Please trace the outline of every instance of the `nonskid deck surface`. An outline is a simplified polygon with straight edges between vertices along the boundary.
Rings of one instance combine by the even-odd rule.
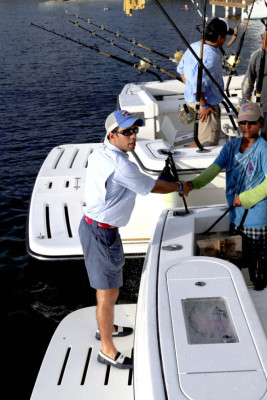
[[[96,307],[88,307],[72,313],[63,320],[58,327],[50,343],[38,375],[32,395],[30,400],[82,400],[125,399],[129,400],[133,399],[133,374],[131,370],[122,370],[98,363],[97,359],[97,355],[100,349],[100,341],[95,339],[95,332],[97,327],[95,315]],[[119,325],[134,327],[135,320],[136,304],[115,305],[115,323]],[[114,342],[119,351],[128,356],[131,356],[133,349],[133,343],[134,335],[120,338],[115,338]]]
[[[38,375],[32,395],[30,400],[89,400],[101,400],[105,398],[118,400],[123,399],[129,400],[134,399],[133,384],[133,375],[131,371],[118,369],[99,364],[96,359],[101,343],[95,339],[96,322],[95,317],[95,307],[89,307],[74,312],[65,318],[58,327],[50,343]],[[248,289],[263,326],[267,337],[267,289],[257,291]],[[134,327],[136,308],[136,304],[115,305],[115,319],[118,324]],[[116,345],[124,354],[131,355],[133,346],[134,335],[122,338],[114,339]]]

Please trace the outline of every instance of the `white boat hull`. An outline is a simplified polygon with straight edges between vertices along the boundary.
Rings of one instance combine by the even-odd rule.
[[[196,252],[195,234],[204,231],[224,212],[216,207],[192,209],[192,214],[185,216],[174,216],[174,210],[169,210],[162,213],[149,248],[143,271],[138,300],[134,350],[135,358],[135,372],[134,377],[135,399],[142,399],[145,392],[146,398],[155,400],[164,398],[175,399],[210,400],[255,400],[267,398],[266,391],[267,361],[266,342],[267,324],[267,288],[260,292],[248,291],[241,273],[232,263],[216,258],[195,256]],[[236,331],[237,338],[230,342],[213,343],[214,337],[207,330],[211,328],[198,311],[193,322],[188,320],[198,333],[203,329],[204,341],[197,344],[190,343],[184,309],[184,302],[215,299],[224,300],[229,307],[229,314]],[[226,216],[213,231],[228,231],[229,220]],[[251,300],[249,293],[258,298],[261,305],[257,313]],[[214,331],[215,338],[218,331]]]

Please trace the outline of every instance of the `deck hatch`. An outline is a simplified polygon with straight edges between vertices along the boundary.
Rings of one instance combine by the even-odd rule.
[[[232,317],[226,299],[222,298],[215,298],[212,297],[208,298],[192,298],[182,299],[182,305],[188,344],[193,344],[234,343],[239,342],[234,326]]]

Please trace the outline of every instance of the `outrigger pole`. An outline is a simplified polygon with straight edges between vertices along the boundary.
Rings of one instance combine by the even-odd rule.
[[[158,6],[167,19],[173,27],[183,41],[187,47],[191,52],[208,76],[218,89],[220,93],[231,108],[237,117],[238,113],[237,110],[224,92],[220,87],[216,80],[214,78],[195,52],[190,45],[181,32],[178,28],[164,9],[161,5],[158,0],[154,0],[154,1]]]
[[[263,83],[264,74],[265,66],[266,53],[267,37],[267,23],[265,19],[261,19],[261,22],[264,24],[265,28],[265,34],[262,51],[261,56],[259,72],[259,74],[256,86],[256,103],[260,104],[261,99],[261,95]]]
[[[154,49],[152,49],[146,46],[139,43],[134,39],[129,39],[121,35],[119,31],[115,32],[111,31],[104,27],[104,25],[98,25],[92,22],[90,18],[86,19],[79,17],[79,15],[70,13],[68,11],[64,11],[68,14],[74,17],[92,25],[113,35],[127,41],[144,49],[154,53],[167,59],[170,61],[174,62],[174,58],[172,57],[170,57]]]
[[[202,19],[202,25],[201,40],[200,51],[200,55],[201,65],[199,62],[198,67],[197,89],[196,98],[196,105],[195,109],[196,113],[196,118],[194,124],[194,140],[198,147],[201,152],[205,150],[201,143],[200,143],[198,138],[199,124],[199,120],[200,114],[199,116],[200,105],[201,93],[202,89],[202,85],[203,67],[202,69],[203,61],[204,37],[205,28],[206,22],[206,8],[207,0],[204,0],[204,7]]]
[[[251,15],[252,11],[254,6],[255,0],[253,0],[253,1],[248,18],[243,32],[239,42],[239,45],[236,53],[234,62],[232,66],[231,65],[231,70],[227,81],[226,88],[225,90],[227,95],[230,96],[229,89],[230,84],[233,74],[234,74],[237,61],[242,48],[245,36],[245,35],[248,25]]]
[[[80,25],[78,21],[73,21],[69,19],[67,21],[78,27],[88,32],[94,36],[99,38],[112,45],[127,53],[128,54],[141,60],[153,67],[170,76],[180,81],[181,81],[181,78],[159,67],[156,63],[156,62],[151,63],[148,59],[143,58],[135,54],[133,50],[130,51],[119,45],[115,43],[113,39],[109,40],[100,35],[95,32],[95,30],[92,31]]]
[[[104,55],[121,62],[138,69],[140,72],[144,72],[143,71],[142,67],[137,64],[131,63],[130,61],[123,59],[119,57],[100,50],[95,46],[91,46],[83,43],[78,40],[73,39],[69,37],[65,34],[60,34],[54,31],[55,30],[50,30],[42,26],[36,25],[38,24],[31,23],[31,25],[51,33],[57,36],[61,37],[65,39],[73,42],[90,49],[96,52]],[[162,82],[161,78],[156,72],[145,69],[145,71],[156,76],[158,80]]]

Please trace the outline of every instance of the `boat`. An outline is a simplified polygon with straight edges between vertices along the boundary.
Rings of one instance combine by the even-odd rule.
[[[180,180],[191,180],[204,169],[212,163],[219,153],[223,144],[239,134],[232,127],[229,118],[230,113],[222,103],[222,134],[219,146],[207,148],[205,152],[200,153],[198,149],[187,147],[193,140],[193,123],[183,123],[179,117],[184,111],[184,84],[178,80],[172,79],[161,82],[157,81],[138,83],[130,83],[125,85],[118,97],[118,107],[128,111],[138,118],[143,118],[145,122],[144,126],[140,128],[136,148],[130,155],[130,159],[137,164],[142,171],[156,179],[164,167],[166,158],[166,152],[173,151],[173,156]],[[51,150],[44,162],[38,174],[32,193],[28,216],[27,241],[27,249],[29,254],[35,258],[50,260],[81,259],[83,256],[78,234],[78,226],[83,214],[84,200],[83,195],[88,154],[103,144],[99,143],[61,144]],[[127,226],[120,229],[124,251],[126,257],[144,257],[157,219],[162,209],[182,206],[182,199],[173,194],[164,195],[150,194],[146,196],[137,196],[135,209]],[[208,204],[220,204],[225,202],[224,186],[226,181],[223,170],[210,185],[206,186],[206,194],[199,193],[188,201],[189,206]],[[241,83],[244,76],[233,76],[229,90],[231,101],[237,106],[241,93]]]
[[[148,249],[142,273],[137,305],[116,305],[115,318],[120,323],[135,327],[135,335],[117,339],[121,350],[130,355],[134,349],[134,371],[120,370],[97,363],[96,356],[100,344],[94,337],[96,326],[94,306],[70,313],[59,325],[47,350],[34,387],[31,400],[102,399],[106,396],[111,399],[137,399],[160,400],[164,399],[219,400],[254,400],[267,399],[267,289],[259,291],[253,290],[246,271],[241,271],[231,262],[238,253],[237,247],[227,246],[228,252],[223,252],[229,259],[223,259],[220,248],[217,257],[205,255],[205,247],[200,244],[208,238],[202,233],[221,217],[217,225],[209,232],[209,239],[226,244],[229,221],[224,205],[190,207],[190,213],[186,214],[183,208],[170,208],[162,211]]]
[[[249,14],[250,16],[251,21],[252,20],[267,18],[267,8],[266,4],[264,0],[258,0],[254,2],[254,5],[252,10],[251,15],[250,15],[250,11],[252,6],[252,4],[246,7],[246,8],[244,11],[244,18],[245,20],[248,19]]]
[[[241,271],[231,262],[238,254],[237,247],[227,246],[229,253],[222,259],[222,244],[226,245],[228,237],[229,218],[227,213],[210,231],[209,238],[204,234],[212,224],[225,214],[227,207],[223,205],[190,208],[190,213],[186,214],[183,209],[170,209],[162,212],[147,254],[143,270],[138,299],[135,332],[134,363],[134,381],[135,399],[142,399],[142,393],[146,393],[146,398],[153,399],[234,400],[267,399],[267,353],[266,349],[267,319],[267,289],[259,291],[253,290],[247,274],[247,269]],[[217,247],[218,257],[206,256],[216,245],[211,245],[207,238],[221,244]],[[203,247],[203,241],[208,245]]]

